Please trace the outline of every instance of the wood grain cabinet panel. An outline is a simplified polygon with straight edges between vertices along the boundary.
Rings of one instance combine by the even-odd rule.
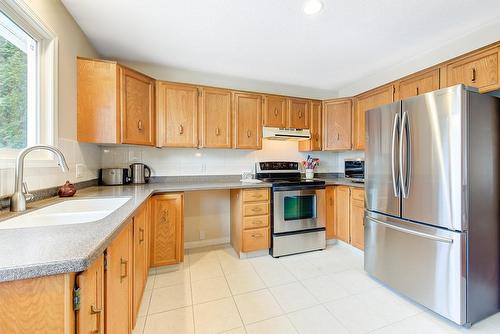
[[[337,238],[347,243],[351,242],[350,241],[350,188],[346,186],[335,186],[335,213],[336,235]]]
[[[189,85],[174,84],[158,81],[156,85],[157,93],[158,123],[157,132],[158,141],[157,145],[161,147],[198,147],[198,87]]]
[[[309,100],[304,99],[292,98],[288,98],[288,103],[287,128],[301,129],[305,129],[309,128],[310,111]]]
[[[104,279],[104,256],[101,256],[91,264],[88,269],[77,276],[76,279],[80,294],[80,305],[79,310],[76,311],[76,322],[77,334],[100,333],[104,333],[105,324],[104,303],[104,292],[105,288]]]
[[[259,250],[264,249],[268,249],[270,246],[270,233],[269,228],[257,228],[255,229],[243,230],[242,235],[242,246],[243,244],[242,251],[245,252],[250,252]]]
[[[318,151],[322,150],[322,126],[322,105],[321,101],[310,101],[310,127],[311,139],[309,140],[299,142],[299,151]]]
[[[335,186],[327,186],[325,189],[325,198],[326,216],[326,220],[325,224],[326,228],[326,239],[332,239],[336,238],[335,210]]]
[[[262,95],[235,92],[233,96],[234,137],[234,148],[243,149],[262,149],[262,111],[263,99]]]
[[[208,88],[202,88],[201,91],[200,103],[201,133],[201,146],[209,148],[231,148],[232,144],[232,116],[231,91],[222,89]]]
[[[367,92],[355,98],[355,104],[353,122],[353,150],[365,150],[365,114],[367,110],[393,102],[395,88],[393,84],[390,84]]]
[[[147,145],[151,146],[155,145],[155,114],[154,79],[114,62],[82,58],[78,58],[77,63],[77,139],[82,142]]]
[[[184,208],[183,201],[184,197],[182,193],[170,193],[168,194],[156,195],[151,198],[151,243],[150,266],[155,267],[180,263],[183,259],[184,244],[183,243],[183,212]]]
[[[323,150],[339,151],[346,150],[350,150],[352,146],[352,101],[349,99],[341,99],[337,100],[328,100],[323,103]]]
[[[287,98],[282,96],[266,95],[264,99],[263,124],[263,126],[268,127],[286,128],[287,112]]]
[[[482,93],[500,88],[500,70],[499,63],[500,47],[497,47],[480,51],[461,58],[448,64],[446,68],[447,70],[447,86],[451,86],[462,83],[463,84],[479,88]]]
[[[438,68],[428,71],[424,72],[399,81],[399,99],[403,99],[419,95],[436,90],[440,88],[440,73]]]
[[[350,213],[350,241],[353,246],[358,248],[364,251],[364,200],[359,199],[364,197],[364,189],[353,188],[351,190]]]
[[[134,274],[133,287],[133,325],[135,328],[138,313],[146,283],[148,272],[147,258],[149,254],[147,246],[148,240],[148,233],[147,226],[148,214],[147,205],[143,205],[133,217],[133,245],[134,249],[133,258],[133,270]]]
[[[115,238],[107,249],[106,255],[107,269],[105,277],[106,281],[105,303],[106,325],[106,334],[124,334],[131,333],[132,329],[132,295],[133,267],[132,263],[133,257],[133,225],[131,220],[116,238]]]

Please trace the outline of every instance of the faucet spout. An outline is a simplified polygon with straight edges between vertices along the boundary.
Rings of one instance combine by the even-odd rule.
[[[19,152],[16,160],[15,179],[15,186],[14,193],[11,197],[10,206],[11,211],[17,212],[26,210],[26,197],[23,191],[23,182],[24,166],[24,162],[26,155],[32,151],[37,150],[47,150],[55,154],[58,158],[58,164],[61,168],[63,172],[69,171],[69,169],[64,156],[62,152],[57,148],[53,146],[47,145],[36,145],[34,146],[28,147]]]

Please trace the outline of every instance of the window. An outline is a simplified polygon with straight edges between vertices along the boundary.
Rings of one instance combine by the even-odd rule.
[[[0,11],[0,148],[20,149],[38,142],[37,120],[39,120],[37,104],[37,83],[38,79],[37,72],[37,42],[4,14]]]
[[[57,104],[57,51],[58,39],[51,29],[47,28],[32,11],[30,7],[21,1],[0,1],[0,167],[12,166],[16,156],[20,149],[36,144],[57,144],[56,110]],[[32,159],[49,162],[53,158],[46,152],[38,152],[30,155]]]

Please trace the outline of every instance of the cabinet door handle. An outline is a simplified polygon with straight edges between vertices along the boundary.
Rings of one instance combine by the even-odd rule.
[[[101,329],[101,315],[103,311],[102,306],[101,308],[97,308],[95,305],[91,305],[91,312],[89,312],[93,315],[96,315],[97,325],[97,329],[91,332],[93,334],[101,334],[100,327]]]
[[[251,136],[251,131],[249,130],[247,130],[247,137],[250,138]]]
[[[319,134],[316,134],[315,137],[316,141],[319,141]]]
[[[298,113],[298,118],[301,119],[302,117],[302,111],[299,110]]]
[[[419,87],[416,87],[416,95],[419,95]]]
[[[476,70],[477,69],[473,68],[472,69],[471,81],[474,82],[476,81]]]
[[[329,198],[330,206],[333,206],[333,201],[332,197]]]
[[[183,126],[181,123],[179,126],[179,134],[181,134],[181,136],[184,132]]]
[[[143,129],[143,125],[142,120],[139,120],[137,123],[137,127],[139,131],[142,131]]]
[[[220,131],[219,127],[216,127],[215,132],[216,136],[219,136],[220,135]]]
[[[274,110],[274,114],[277,118],[278,114],[278,111],[276,107]]]
[[[341,134],[337,133],[337,141],[340,140],[340,135]]]
[[[144,230],[143,228],[139,228],[139,243],[142,243],[144,240]]]
[[[122,282],[128,275],[128,260],[121,258],[120,261],[120,267],[121,265],[120,272],[120,282]]]

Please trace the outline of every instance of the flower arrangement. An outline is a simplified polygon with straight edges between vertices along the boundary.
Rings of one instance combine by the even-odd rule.
[[[313,158],[309,155],[308,155],[306,160],[302,161],[302,164],[305,169],[310,169],[314,170],[315,168],[316,167],[320,165],[320,159],[318,158]]]

